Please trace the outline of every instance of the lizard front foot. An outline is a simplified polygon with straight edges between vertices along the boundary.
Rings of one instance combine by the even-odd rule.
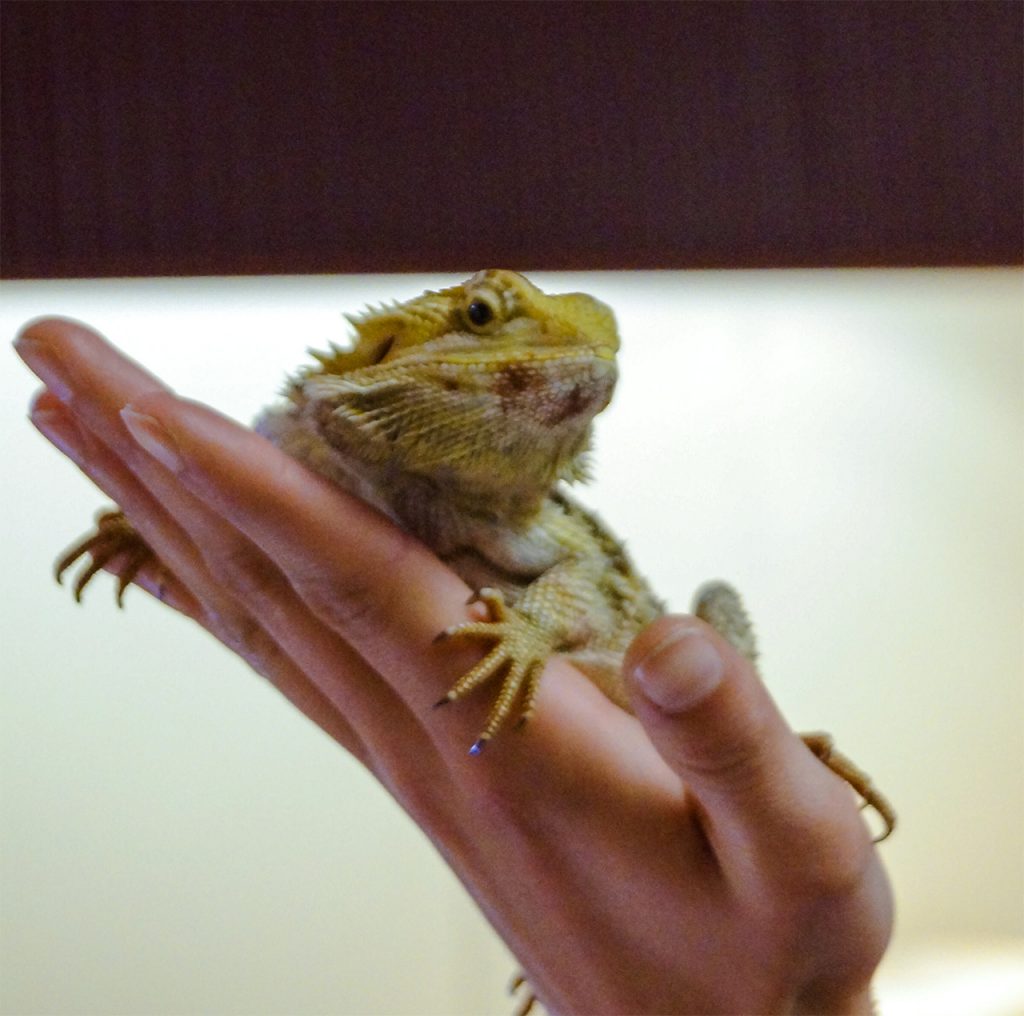
[[[439,634],[438,641],[451,638],[467,638],[495,642],[488,654],[456,682],[436,705],[440,706],[461,698],[480,685],[503,673],[502,684],[483,731],[470,749],[470,754],[479,754],[509,716],[520,693],[524,691],[524,702],[520,717],[520,725],[532,714],[543,666],[554,648],[555,639],[550,631],[528,616],[507,605],[500,590],[484,588],[473,598],[487,605],[492,620],[467,622],[451,626]]]
[[[123,606],[123,597],[127,588],[143,566],[154,557],[153,552],[119,509],[101,511],[97,517],[95,530],[76,543],[55,565],[55,577],[60,584],[66,570],[83,555],[88,554],[90,559],[88,564],[77,577],[73,591],[76,602],[80,602],[85,588],[96,574],[116,558],[123,556],[125,563],[119,574],[116,598],[118,606]]]
[[[509,994],[515,996],[521,987],[525,986],[525,990],[519,1000],[513,1016],[529,1016],[538,1000],[531,988],[524,972],[518,972],[513,975],[509,988]]]

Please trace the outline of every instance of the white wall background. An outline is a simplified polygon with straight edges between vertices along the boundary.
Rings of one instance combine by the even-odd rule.
[[[902,826],[883,849],[898,895],[898,937],[879,983],[885,1013],[963,1011],[999,1013],[1024,1010],[1024,659],[1021,646],[1024,593],[1024,309],[1020,274],[1010,270],[534,275],[544,289],[586,289],[616,307],[623,335],[622,387],[598,428],[597,482],[586,497],[627,538],[636,559],[677,609],[704,578],[726,575],[743,589],[761,631],[765,677],[797,729],[829,729],[896,803]],[[505,1013],[509,957],[425,840],[360,768],[220,646],[136,591],[121,614],[100,578],[81,609],[48,576],[52,559],[84,529],[101,499],[24,421],[33,378],[10,353],[0,369],[0,419],[6,491],[0,502],[3,584],[0,590],[0,1008],[6,1013]],[[311,346],[344,336],[341,311],[451,283],[451,277],[376,277],[6,283],[0,313],[6,335],[37,314],[65,314],[88,321],[184,393],[248,420]]]

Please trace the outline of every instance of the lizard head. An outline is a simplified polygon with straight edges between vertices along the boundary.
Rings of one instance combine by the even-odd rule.
[[[546,493],[558,479],[582,479],[593,417],[609,403],[616,377],[615,356],[619,342],[613,313],[603,304],[586,294],[546,294],[517,273],[505,270],[480,271],[463,284],[349,318],[356,332],[352,349],[313,354],[318,363],[295,379],[290,397],[313,408],[318,427],[329,442],[342,452],[484,495],[489,491],[519,489],[525,498]]]

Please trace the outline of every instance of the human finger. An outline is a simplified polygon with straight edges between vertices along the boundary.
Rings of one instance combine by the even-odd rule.
[[[636,713],[663,758],[681,778],[699,803],[698,814],[720,863],[738,884],[762,884],[764,877],[785,876],[789,885],[801,884],[813,893],[852,882],[864,872],[871,839],[846,786],[819,762],[789,728],[750,663],[704,622],[688,617],[664,617],[640,634],[626,655],[625,673]]]
[[[14,345],[27,364],[47,383],[94,440],[93,453],[103,445],[111,454],[92,457],[94,467],[117,462],[116,482],[126,493],[115,498],[164,562],[192,588],[203,587],[210,624],[218,629],[220,639],[242,655],[249,654],[248,642],[272,627],[275,640],[306,671],[329,682],[320,689],[333,699],[344,696],[345,711],[360,710],[367,719],[390,715],[396,724],[396,708],[378,678],[353,651],[338,644],[334,633],[318,629],[284,577],[245,537],[188,491],[130,435],[119,413],[128,400],[148,392],[169,392],[165,385],[122,354],[91,329],[76,322],[59,319],[40,319],[23,328]],[[240,605],[224,580],[229,580],[248,602]],[[146,530],[155,518],[160,523],[153,534]],[[331,656],[333,667],[320,665],[325,656]],[[129,483],[128,471],[142,483]]]
[[[135,580],[143,589],[192,619],[246,659],[254,669],[269,679],[290,701],[352,753],[366,762],[366,750],[350,725],[340,714],[337,708],[253,622],[239,614],[235,605],[228,605],[202,565],[189,538],[130,471],[102,443],[93,438],[55,394],[44,390],[35,397],[29,415],[35,427],[106,493],[129,510],[142,527],[148,543],[159,553],[159,561],[145,564]],[[115,558],[110,567],[116,571],[121,565]]]
[[[86,451],[87,440],[69,410],[48,390],[44,389],[36,394],[30,407],[29,418],[38,431],[95,482],[100,473],[110,473],[110,467],[103,468],[88,463],[98,455],[93,444],[92,453]],[[204,616],[203,606],[182,581],[151,557],[133,575],[132,582],[177,612],[201,624]],[[125,575],[126,562],[123,553],[105,563],[102,569],[120,577]],[[83,584],[81,572],[75,588],[77,598]]]

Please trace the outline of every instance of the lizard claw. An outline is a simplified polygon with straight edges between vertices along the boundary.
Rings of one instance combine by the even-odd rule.
[[[528,1016],[536,1002],[536,997],[530,987],[524,972],[517,972],[511,980],[508,990],[509,995],[515,996],[519,989],[525,986],[525,991],[513,1016]]]
[[[473,627],[480,624],[492,624],[496,622],[503,622],[507,617],[507,608],[502,591],[489,587],[483,587],[473,593],[466,602],[467,606],[480,602],[486,604],[491,616],[491,620],[486,622],[468,622],[452,625],[438,633],[432,640],[432,644],[437,644],[453,637],[473,634]]]
[[[84,591],[94,576],[116,558],[124,556],[124,566],[119,575],[116,596],[117,606],[122,607],[125,592],[141,568],[155,556],[120,510],[108,510],[100,513],[97,517],[95,530],[72,547],[55,563],[55,579],[62,585],[64,573],[78,560],[88,553],[89,562],[76,578],[73,593],[76,602],[81,602]]]
[[[507,606],[502,592],[498,589],[490,587],[482,587],[473,593],[467,601],[467,605],[482,602],[488,607],[493,620],[499,621],[504,620],[507,612]]]
[[[805,744],[825,766],[842,779],[861,797],[860,811],[871,807],[883,822],[883,831],[873,839],[876,844],[885,840],[894,830],[896,823],[896,813],[890,802],[874,785],[869,776],[848,758],[835,749],[832,737],[824,732],[800,735]]]

